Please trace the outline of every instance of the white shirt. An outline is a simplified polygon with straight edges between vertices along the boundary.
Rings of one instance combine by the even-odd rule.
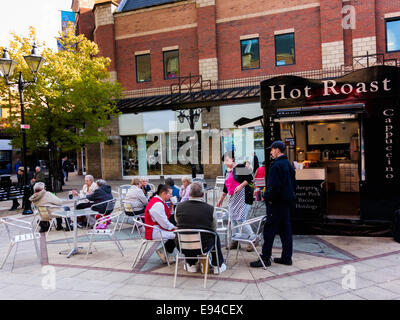
[[[175,228],[175,226],[170,222],[169,221],[166,215],[165,209],[163,203],[166,203],[157,195],[156,197],[162,201],[162,203],[160,202],[156,202],[149,210],[150,215],[153,221],[158,223],[161,227],[167,230],[171,230]]]
[[[85,183],[83,186],[82,191],[85,196],[89,194],[92,194],[98,187],[98,185],[94,182],[93,181],[89,188],[88,187]]]

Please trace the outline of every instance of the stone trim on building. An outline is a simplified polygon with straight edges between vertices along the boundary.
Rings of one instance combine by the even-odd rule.
[[[202,77],[203,80],[218,80],[218,62],[217,58],[210,58],[208,59],[200,59],[199,62],[199,72]]]
[[[259,34],[257,33],[258,34],[254,34],[244,35],[240,36],[240,40],[246,40],[250,39],[259,38]]]
[[[95,18],[95,22],[96,28],[100,26],[112,24],[114,24],[113,12],[115,11],[116,7],[115,5],[111,3],[106,3],[108,4],[101,5],[97,5],[94,10]]]
[[[291,28],[287,29],[274,31],[274,35],[279,35],[283,34],[294,33],[295,31],[295,29],[294,28]]]
[[[177,45],[173,46],[171,46],[162,48],[163,53],[165,51],[179,50],[179,46]]]
[[[232,17],[220,19],[216,19],[216,23],[222,23],[251,18],[259,17],[278,14],[282,13],[286,13],[292,11],[302,10],[311,8],[320,7],[320,2],[315,2],[317,3],[313,3],[286,8],[279,9],[266,11],[259,12],[250,14]]]
[[[139,37],[156,34],[161,33],[176,31],[180,30],[193,28],[197,28],[197,23],[195,23],[191,24],[184,25],[168,28],[160,29],[144,32],[129,34],[127,34],[120,36],[115,37],[116,40],[121,40],[129,38]]]
[[[150,54],[150,50],[143,50],[141,51],[137,51],[133,54],[136,56],[139,55]]]
[[[353,39],[353,57],[357,57],[367,55],[373,55],[377,53],[377,49],[376,38],[374,35],[373,37],[369,37]],[[367,58],[357,58],[354,67],[363,66],[369,64],[373,64],[377,62],[376,57],[368,57],[368,61],[367,62]]]
[[[395,18],[400,17],[400,11],[398,12],[386,13],[384,16],[385,19],[390,18]]]
[[[196,0],[196,6],[198,7],[202,7],[215,5],[215,0]]]
[[[323,43],[321,44],[322,50],[322,65],[323,69],[335,67],[339,67],[343,65],[344,65],[344,41],[336,41],[334,42]]]

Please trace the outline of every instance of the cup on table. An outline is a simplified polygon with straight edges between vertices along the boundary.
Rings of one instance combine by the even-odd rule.
[[[69,191],[68,195],[69,199],[73,199],[73,196],[72,191]]]

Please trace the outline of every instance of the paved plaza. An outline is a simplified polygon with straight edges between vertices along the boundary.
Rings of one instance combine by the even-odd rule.
[[[136,230],[132,231],[131,221],[127,220],[117,235],[124,249],[123,257],[112,240],[100,237],[95,240],[91,253],[86,257],[85,252],[68,258],[59,252],[73,247],[72,232],[58,231],[54,229],[47,234],[41,234],[40,243],[40,259],[37,258],[33,242],[22,243],[13,250],[4,267],[0,272],[0,299],[103,299],[107,299],[216,300],[222,299],[237,300],[276,300],[295,299],[318,300],[325,299],[343,300],[400,299],[400,244],[388,237],[347,237],[343,236],[299,235],[294,236],[293,266],[284,266],[273,263],[267,270],[249,268],[249,263],[257,258],[255,253],[241,249],[236,259],[237,250],[232,250],[229,255],[227,271],[219,275],[209,274],[206,289],[202,288],[204,275],[189,273],[183,270],[183,262],[179,264],[178,278],[176,288],[172,288],[175,263],[170,267],[162,264],[155,252],[159,244],[149,245],[140,263],[132,271],[132,264],[140,243]],[[7,211],[12,202],[2,202],[0,210],[0,217],[12,216],[28,220],[33,216],[21,216],[21,209],[14,212]],[[69,190],[82,187],[83,178],[79,176],[72,176],[60,196],[66,195]],[[8,237],[3,226],[0,226],[0,258],[2,259],[8,247]],[[78,229],[78,243],[86,249],[88,245],[87,229]],[[274,244],[273,257],[280,257],[281,247],[278,236]],[[128,181],[111,181],[113,189]],[[258,216],[262,211],[252,213]],[[226,257],[227,251],[224,247],[223,252]]]

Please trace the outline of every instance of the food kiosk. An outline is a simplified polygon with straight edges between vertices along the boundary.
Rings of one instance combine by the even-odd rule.
[[[292,76],[279,76],[261,82],[261,105],[263,109],[264,137],[264,146],[268,147],[272,141],[281,140],[286,143],[286,153],[296,169],[297,185],[296,189],[297,199],[293,219],[305,221],[321,221],[327,218],[346,219],[365,221],[391,221],[395,210],[400,208],[400,68],[391,66],[375,66],[355,71],[339,78],[318,80]]]

